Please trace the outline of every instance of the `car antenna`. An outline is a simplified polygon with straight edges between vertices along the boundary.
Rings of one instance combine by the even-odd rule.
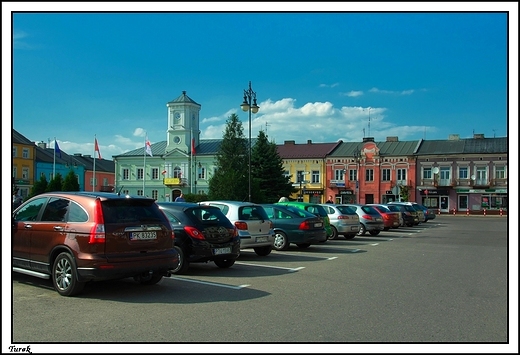
[[[121,187],[117,193],[117,194],[119,197],[122,190],[124,187],[125,186],[121,186]]]

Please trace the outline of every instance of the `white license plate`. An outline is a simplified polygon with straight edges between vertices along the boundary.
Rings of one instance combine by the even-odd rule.
[[[256,242],[266,242],[268,240],[267,237],[258,237],[254,240],[256,240]]]
[[[130,235],[130,240],[146,240],[157,239],[157,235],[156,232],[131,232]]]
[[[359,226],[351,226],[351,230],[359,230]]]
[[[315,222],[314,227],[319,228],[321,228],[323,225],[323,223],[316,223]]]
[[[383,219],[379,218],[374,219],[379,222],[382,221],[382,220]]]
[[[218,248],[214,249],[214,255],[218,255],[227,254],[231,253],[231,248],[229,247],[225,247],[227,248]]]

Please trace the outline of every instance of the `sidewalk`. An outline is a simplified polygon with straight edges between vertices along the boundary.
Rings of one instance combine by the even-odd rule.
[[[507,211],[503,211],[501,216],[499,211],[494,210],[490,211],[486,210],[486,212],[482,211],[457,211],[454,213],[452,212],[448,213],[446,212],[436,213],[437,216],[441,216],[468,217],[473,217],[477,216],[486,217],[498,217],[507,218],[508,216]]]

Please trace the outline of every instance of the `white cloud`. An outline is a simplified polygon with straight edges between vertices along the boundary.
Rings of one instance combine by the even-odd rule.
[[[376,93],[386,94],[401,95],[409,95],[413,94],[415,90],[413,89],[399,91],[381,90],[377,88],[373,87],[375,88],[370,89],[369,92]]]
[[[345,93],[341,93],[342,96],[355,97],[361,96],[363,95],[363,91],[352,91]]]

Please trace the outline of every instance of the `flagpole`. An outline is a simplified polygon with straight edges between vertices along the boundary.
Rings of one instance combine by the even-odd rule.
[[[147,196],[145,194],[145,186],[146,168],[146,158],[147,138],[146,134],[145,134],[143,154],[144,158],[143,165],[143,196]]]
[[[55,172],[56,156],[56,137],[54,137],[55,141],[54,147],[53,152],[54,150],[53,159],[53,180],[55,177]]]
[[[96,157],[96,134],[95,136],[94,152],[93,157],[93,175],[92,190],[94,193],[95,189],[95,181],[96,183],[95,175]]]
[[[193,195],[193,189],[195,181],[194,177],[193,158],[193,148],[192,150],[193,142],[193,129],[191,129],[190,132],[190,150],[191,154],[190,169],[190,176],[191,180],[190,187],[190,191]]]

